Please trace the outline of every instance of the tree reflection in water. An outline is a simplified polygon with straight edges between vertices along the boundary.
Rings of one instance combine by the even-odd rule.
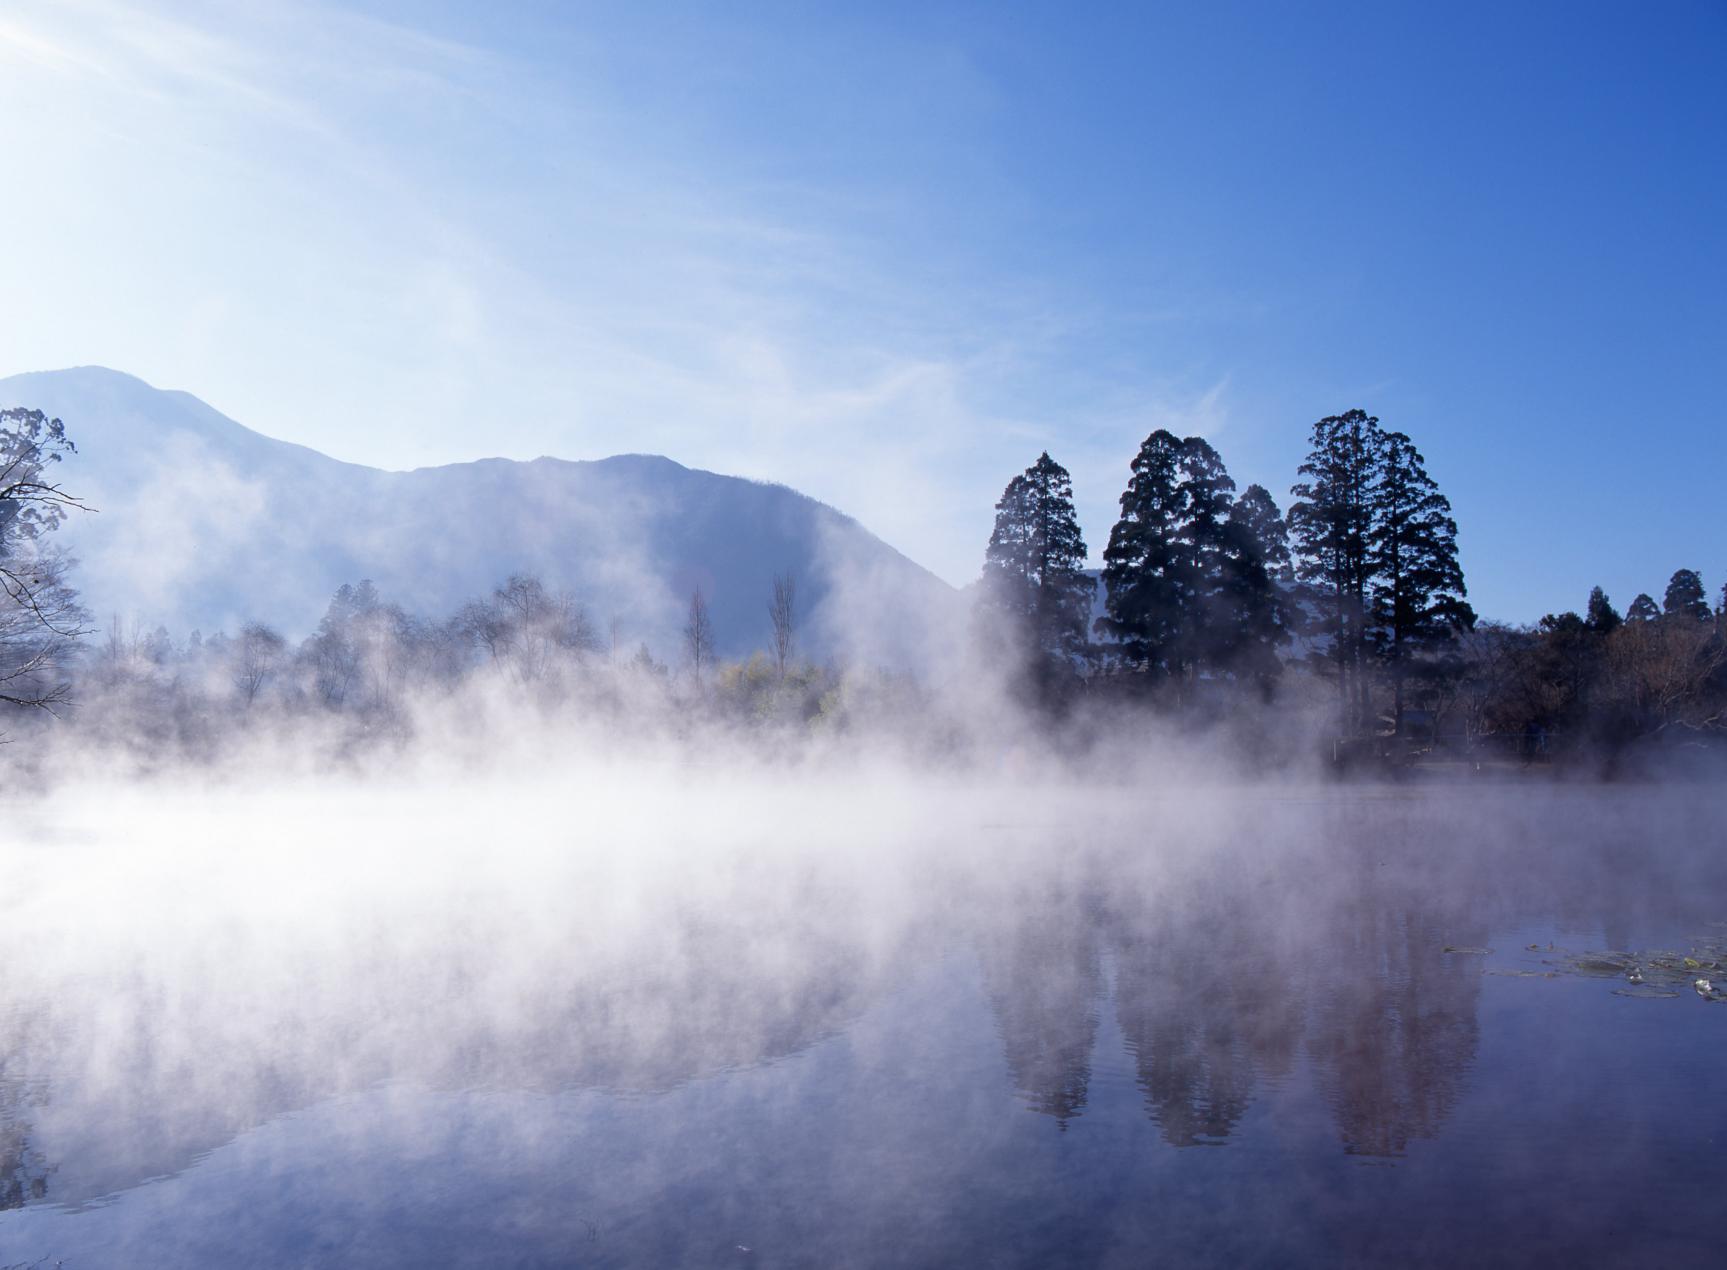
[[[1034,1111],[1054,1117],[1061,1130],[1085,1107],[1099,1019],[1098,1008],[1103,989],[1097,919],[1081,896],[1058,881],[1049,892],[1021,893],[996,913],[978,940],[985,982],[1014,1089]]]
[[[21,1208],[26,1202],[45,1199],[52,1167],[36,1146],[31,1118],[32,1104],[36,1100],[25,1081],[8,1078],[0,1062],[0,1210]]]
[[[1105,979],[1113,979],[1113,1007],[1148,1114],[1170,1146],[1223,1145],[1236,1132],[1261,1082],[1286,1082],[1304,1055],[1349,1154],[1396,1156],[1415,1138],[1433,1138],[1459,1096],[1477,1048],[1483,914],[1506,902],[1504,865],[1461,877],[1446,862],[1460,851],[1436,820],[1374,807],[1369,831],[1334,812],[1319,835],[1284,841],[1205,835],[1179,850],[1134,859],[1118,852],[1092,855],[1093,873],[1076,883],[1074,861],[1062,859],[1060,881],[1041,886],[1024,880],[980,943],[988,989],[1014,1087],[1031,1106],[1064,1123],[1083,1108]],[[1108,898],[1089,907],[1076,899],[1076,886]]]
[[[1182,910],[1174,897],[1163,897],[1141,915],[1142,921],[1118,924],[1115,986],[1117,1018],[1135,1064],[1146,1109],[1173,1147],[1223,1143],[1253,1099],[1255,1076],[1243,1024],[1252,1011],[1238,996],[1251,976],[1218,942],[1235,932],[1224,911]]]
[[[935,840],[923,824],[878,830],[862,815],[851,842],[764,846],[748,838],[700,851],[545,852],[497,870],[484,849],[442,845],[318,856],[314,846],[200,891],[204,874],[243,867],[221,853],[139,856],[30,857],[21,904],[0,939],[0,1210],[45,1200],[77,1207],[182,1173],[252,1130],[348,1098],[388,1126],[391,1086],[510,1102],[499,1156],[559,1160],[537,1120],[571,1091],[594,1091],[590,1106],[644,1107],[694,1088],[702,1132],[691,1151],[675,1126],[649,1133],[612,1202],[655,1193],[671,1169],[693,1193],[718,1185],[703,1150],[804,1210],[804,1180],[775,1173],[797,1151],[817,1199],[832,1206],[883,1187],[921,1124],[958,1127],[921,1148],[975,1189],[1059,1159],[1062,1179],[1207,1144],[1236,1151],[1181,1154],[1177,1171],[1201,1178],[1268,1145],[1265,1122],[1291,1105],[1316,1120],[1288,1132],[1307,1159],[1415,1155],[1413,1143],[1440,1138],[1477,1081],[1484,958],[1474,951],[1530,919],[1647,932],[1656,918],[1704,922],[1727,887],[1722,861],[1627,850],[1648,804],[1581,799],[1562,835],[1543,824],[1551,809],[1506,800],[1491,808],[1492,832],[1459,834],[1453,800],[1249,797],[1202,820],[1174,824],[1125,795],[1006,830]],[[117,899],[101,924],[65,921],[90,899],[90,876],[104,877]],[[1667,841],[1708,841],[1702,824],[1677,827]],[[784,1137],[755,1142],[747,1122],[779,1125]],[[405,1098],[408,1144],[421,1127]],[[452,835],[481,836],[452,816]]]

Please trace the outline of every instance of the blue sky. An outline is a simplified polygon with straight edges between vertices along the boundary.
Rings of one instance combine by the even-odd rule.
[[[0,142],[11,189],[0,207],[0,373],[98,362],[194,392],[252,427],[358,461],[400,468],[488,455],[589,457],[649,449],[697,466],[785,482],[841,507],[956,584],[973,576],[1001,486],[1046,447],[1072,470],[1088,542],[1102,549],[1132,452],[1153,427],[1205,433],[1242,484],[1258,480],[1284,502],[1312,420],[1359,404],[1415,438],[1456,508],[1471,595],[1484,615],[1529,621],[1604,584],[1621,607],[1683,565],[1727,581],[1722,384],[1727,347],[1727,7],[1719,3],[1109,5],[177,4],[13,0],[0,10]]]

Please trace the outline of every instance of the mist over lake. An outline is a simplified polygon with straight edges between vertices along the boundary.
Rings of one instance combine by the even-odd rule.
[[[1648,788],[1483,788],[1466,803],[1444,789],[1290,786],[1136,787],[928,780],[900,773],[773,775],[615,768],[590,779],[535,772],[482,785],[66,790],[6,833],[9,918],[0,937],[0,1245],[10,1263],[180,1266],[1145,1264],[1517,1264],[1534,1242],[1554,1262],[1710,1265],[1726,1008],[1655,964],[1663,954],[1718,966],[1727,954],[1721,796]]]

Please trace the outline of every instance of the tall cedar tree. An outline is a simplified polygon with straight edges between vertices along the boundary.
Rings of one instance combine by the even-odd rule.
[[[1699,574],[1691,569],[1680,569],[1673,574],[1664,593],[1663,614],[1669,618],[1708,621],[1712,616],[1705,595],[1705,590]]]
[[[1235,485],[1218,453],[1201,437],[1187,437],[1179,444],[1177,493],[1180,504],[1176,537],[1179,549],[1178,576],[1181,582],[1181,634],[1175,644],[1183,678],[1193,678],[1201,667],[1221,660],[1234,643],[1232,607],[1225,583],[1225,559],[1228,549],[1228,527]]]
[[[1012,478],[995,506],[995,521],[985,553],[982,577],[983,594],[988,605],[999,614],[1029,623],[1033,600],[1030,580],[1031,528],[1030,493],[1027,478],[1022,474]]]
[[[1253,539],[1261,548],[1263,562],[1270,578],[1286,584],[1293,580],[1288,528],[1283,515],[1267,489],[1259,484],[1250,484],[1236,502],[1231,512],[1232,518],[1242,522]]]
[[[1627,620],[1640,622],[1653,620],[1660,616],[1660,611],[1651,597],[1645,593],[1639,593],[1632,602],[1627,612]]]
[[[1131,464],[1131,478],[1120,500],[1121,512],[1103,556],[1107,613],[1095,622],[1096,633],[1116,640],[1127,663],[1155,675],[1169,672],[1176,663],[1183,630],[1185,574],[1182,549],[1178,537],[1184,507],[1178,479],[1183,443],[1168,430],[1158,429],[1146,438]]]
[[[1235,485],[1218,453],[1201,437],[1179,439],[1160,429],[1142,444],[1106,556],[1107,616],[1096,623],[1099,632],[1119,640],[1128,662],[1187,683],[1205,669],[1269,682],[1279,672],[1274,646],[1287,640],[1285,613],[1272,571],[1288,571],[1287,529],[1264,489],[1237,505],[1233,495]]]
[[[1372,636],[1393,680],[1393,729],[1401,731],[1406,681],[1413,658],[1450,643],[1458,631],[1473,628],[1476,616],[1465,600],[1466,588],[1457,556],[1456,527],[1449,503],[1425,470],[1424,459],[1405,433],[1383,433],[1378,476],[1371,493],[1372,525],[1369,537],[1368,569],[1370,578]]]
[[[1222,588],[1225,616],[1221,625],[1224,637],[1214,655],[1219,664],[1241,678],[1251,678],[1268,694],[1282,670],[1276,649],[1290,640],[1290,614],[1278,583],[1289,580],[1290,560],[1287,527],[1273,499],[1261,485],[1253,484],[1233,503],[1225,529]]]
[[[995,526],[986,550],[983,570],[985,602],[1007,623],[1016,648],[1043,673],[1068,667],[1086,652],[1088,623],[1097,581],[1085,573],[1087,550],[1074,510],[1070,474],[1045,451],[1025,473],[1012,479],[996,507]]]
[[[1588,602],[1586,621],[1591,630],[1602,636],[1608,635],[1622,625],[1623,620],[1601,587],[1596,585],[1591,591]]]
[[[1312,585],[1319,610],[1318,633],[1331,637],[1330,651],[1338,677],[1341,725],[1346,733],[1361,728],[1367,717],[1368,602],[1372,568],[1372,546],[1375,497],[1385,440],[1377,419],[1356,408],[1342,415],[1323,418],[1312,427],[1309,455],[1297,470],[1303,479],[1292,487],[1293,500],[1287,518],[1295,549],[1297,578]]]

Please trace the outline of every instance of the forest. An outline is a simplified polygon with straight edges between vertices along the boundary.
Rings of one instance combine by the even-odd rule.
[[[892,671],[801,656],[797,578],[781,573],[761,600],[760,650],[744,660],[719,658],[706,595],[690,594],[677,655],[659,661],[645,644],[625,649],[574,597],[529,574],[512,575],[451,613],[430,616],[362,579],[340,586],[311,634],[292,641],[263,614],[232,631],[176,633],[115,618],[99,624],[78,599],[75,563],[55,545],[55,528],[90,508],[53,478],[73,443],[62,421],[19,407],[0,412],[0,698],[13,744],[73,735],[79,745],[153,764],[213,759],[249,733],[300,734],[335,756],[407,741],[441,719],[518,707],[622,737],[720,735],[794,750],[800,738],[889,733],[926,749],[995,753],[1030,737],[1079,759],[1119,747],[1137,726],[1177,737],[1213,737],[1233,760],[1260,767],[1310,760],[1338,770],[1547,768],[1616,774],[1652,756],[1727,754],[1727,585],[1713,608],[1699,571],[1677,568],[1657,600],[1639,593],[1622,614],[1598,586],[1579,611],[1546,615],[1530,626],[1480,620],[1468,602],[1452,510],[1412,439],[1358,409],[1316,421],[1285,508],[1260,484],[1240,490],[1207,440],[1154,430],[1137,450],[1096,572],[1075,512],[1069,473],[1046,452],[1004,488],[976,584],[962,592],[966,616],[925,671]]]

